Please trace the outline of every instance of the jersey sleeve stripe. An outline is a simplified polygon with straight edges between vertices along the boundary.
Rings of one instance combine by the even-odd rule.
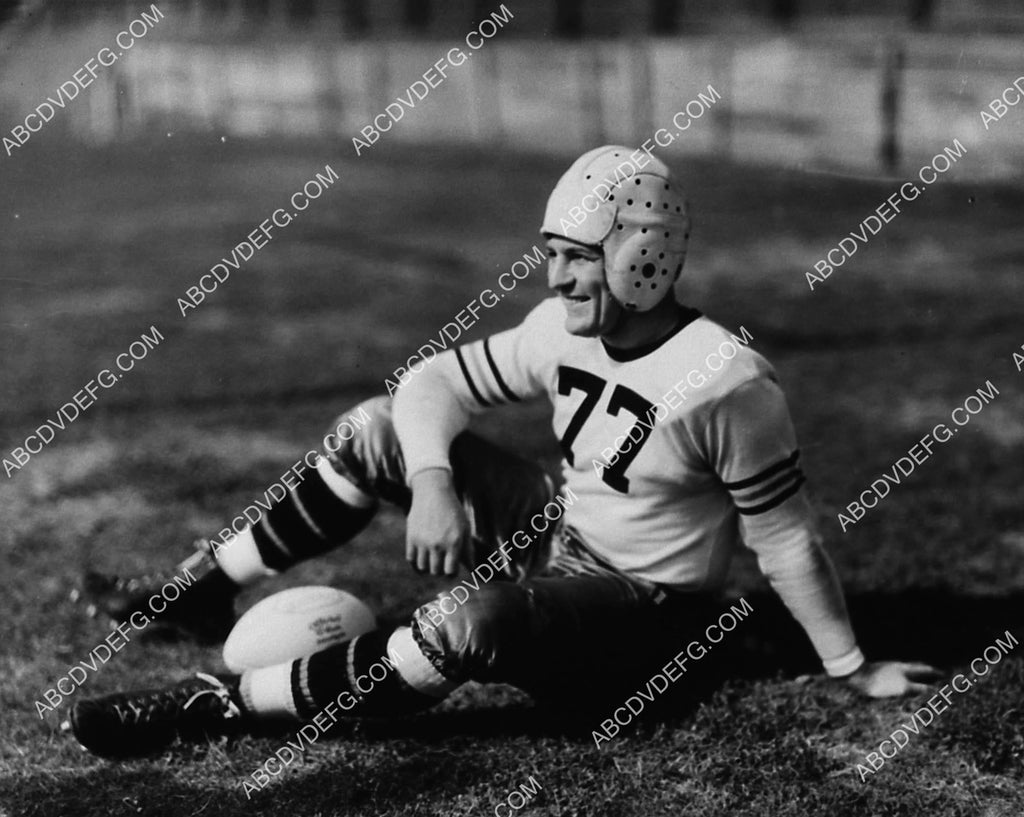
[[[484,400],[493,405],[498,405],[507,402],[501,394],[491,372],[485,357],[482,341],[476,341],[463,347],[463,353],[466,366],[473,380],[478,387]]]
[[[765,484],[746,489],[731,490],[734,499],[738,502],[748,503],[752,501],[772,494],[784,485],[788,484],[795,476],[802,476],[802,471],[798,468],[789,468],[782,475]]]
[[[473,396],[482,407],[490,407],[491,404],[485,400],[473,379],[469,371],[463,356],[462,347],[455,348],[456,357],[463,375],[470,390]]]
[[[757,484],[780,472],[796,463],[799,457],[799,450],[795,450],[790,456],[770,466],[751,477],[737,481],[724,483],[724,486],[731,491],[749,487]]]
[[[502,392],[508,400],[515,402],[520,402],[520,398],[510,389],[501,375],[492,355],[489,344],[490,338],[484,340],[483,346],[485,355],[494,379]]]
[[[795,494],[806,480],[801,473],[794,483],[772,498],[758,505],[746,507],[736,506],[739,513],[745,515],[757,515],[768,511],[780,505],[786,500]]]

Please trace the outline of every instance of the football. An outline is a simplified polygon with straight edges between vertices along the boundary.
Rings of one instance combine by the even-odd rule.
[[[251,608],[238,620],[224,644],[223,659],[229,670],[236,672],[264,667],[304,657],[332,645],[340,643],[377,628],[375,616],[366,604],[348,592],[328,586],[303,586],[282,591],[263,599]]]

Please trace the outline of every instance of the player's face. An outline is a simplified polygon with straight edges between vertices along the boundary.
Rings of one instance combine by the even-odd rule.
[[[603,254],[600,248],[581,244],[558,236],[550,236],[547,240],[549,262],[548,273],[549,287],[558,292],[566,310],[566,330],[573,335],[592,337],[608,333],[617,324],[622,307],[611,297],[606,281]]]

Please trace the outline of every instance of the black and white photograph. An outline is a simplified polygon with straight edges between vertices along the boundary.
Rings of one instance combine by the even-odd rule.
[[[1024,281],[1024,6],[1016,0],[81,0],[0,0],[0,617],[0,817],[1021,817],[1024,813]]]

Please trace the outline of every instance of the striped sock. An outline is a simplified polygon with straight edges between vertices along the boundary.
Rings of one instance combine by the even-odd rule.
[[[394,630],[378,630],[326,649],[292,663],[289,675],[290,687],[289,708],[305,719],[311,719],[331,703],[338,707],[339,714],[349,716],[397,716],[417,712],[436,704],[458,685],[443,678],[431,667],[429,672],[436,676],[431,687],[416,683],[416,679],[427,674],[421,665],[428,662],[412,638],[410,627],[401,627]],[[268,693],[264,696],[267,701],[280,701],[281,694]],[[279,676],[272,682],[279,686],[282,680]]]
[[[321,457],[316,467],[279,502],[262,515],[256,524],[245,530],[217,553],[218,564],[232,580],[243,585],[262,577],[283,571],[300,561],[321,555],[354,537],[370,522],[376,510],[377,501],[335,472],[327,459]]]

